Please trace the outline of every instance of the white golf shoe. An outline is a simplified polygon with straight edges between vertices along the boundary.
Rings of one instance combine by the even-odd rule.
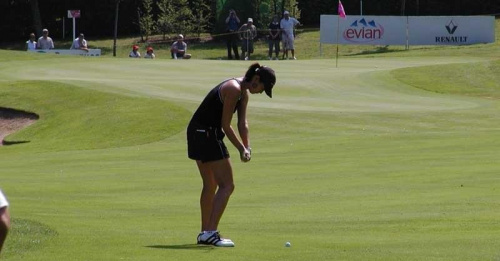
[[[202,232],[198,235],[197,240],[197,244],[210,245],[212,245],[218,247],[234,247],[234,244],[230,239],[222,238],[219,232],[215,231],[216,232]]]

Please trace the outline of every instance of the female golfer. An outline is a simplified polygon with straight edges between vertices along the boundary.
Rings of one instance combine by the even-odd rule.
[[[194,114],[187,129],[188,153],[189,158],[195,160],[202,178],[203,186],[200,199],[201,215],[201,232],[197,238],[197,243],[225,247],[233,247],[234,243],[229,239],[222,238],[217,230],[219,222],[227,205],[230,196],[234,189],[233,174],[228,151],[223,141],[225,135],[239,151],[241,161],[246,162],[250,161],[251,155],[248,124],[246,114],[249,94],[259,94],[264,91],[268,96],[272,98],[272,89],[276,81],[275,72],[270,68],[254,63],[248,69],[244,77],[232,78],[224,81],[210,91]],[[239,139],[231,125],[231,120],[235,111],[238,116],[238,127]]]

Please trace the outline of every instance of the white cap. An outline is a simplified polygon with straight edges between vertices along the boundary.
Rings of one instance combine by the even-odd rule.
[[[252,18],[248,18],[248,21],[246,22],[252,22],[253,24],[253,19]]]
[[[180,35],[179,33],[178,38],[183,39],[184,39],[184,37],[181,33]]]
[[[48,32],[48,29],[44,29],[41,31],[45,32]]]
[[[284,11],[284,15],[289,15],[289,11]]]

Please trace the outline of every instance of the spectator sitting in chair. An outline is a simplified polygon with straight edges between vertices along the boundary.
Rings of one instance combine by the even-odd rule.
[[[179,34],[177,38],[177,41],[174,42],[171,47],[171,53],[172,59],[190,59],[191,57],[191,55],[186,53],[187,51],[187,45],[184,41],[184,38],[182,34]]]
[[[155,59],[155,56],[154,51],[152,47],[148,47],[147,50],[147,52],[145,56],[144,57],[144,58],[151,59]]]
[[[133,45],[132,50],[129,55],[129,57],[134,58],[140,58],[141,56],[140,52],[137,50],[139,50],[139,46],[137,45]]]
[[[84,34],[82,33],[80,33],[79,37],[74,40],[72,46],[71,45],[70,49],[78,49],[83,50],[88,52],[89,51],[87,46],[87,42],[84,38]]]

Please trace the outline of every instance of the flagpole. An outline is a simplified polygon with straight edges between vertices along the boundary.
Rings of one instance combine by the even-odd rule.
[[[336,68],[338,67],[338,63],[339,49],[339,38],[340,24],[339,26],[340,22],[340,14],[338,14],[337,32],[337,38],[336,55]],[[339,2],[340,4],[340,1]]]

